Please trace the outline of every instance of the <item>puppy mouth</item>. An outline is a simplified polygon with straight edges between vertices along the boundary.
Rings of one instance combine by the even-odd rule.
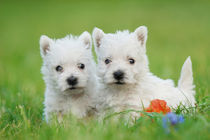
[[[69,90],[75,90],[77,88],[75,87],[70,87]]]
[[[115,83],[115,84],[120,85],[124,85],[125,83],[126,82],[118,81],[116,82]]]
[[[71,87],[70,87],[66,90],[72,90],[83,89],[85,87],[77,87],[73,86]]]
[[[77,87],[73,86],[73,87],[66,88],[63,92],[65,92],[67,94],[71,93],[72,94],[77,93],[83,91],[83,88],[79,87]]]

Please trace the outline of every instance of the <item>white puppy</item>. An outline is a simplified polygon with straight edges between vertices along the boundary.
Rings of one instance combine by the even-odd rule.
[[[41,70],[43,74],[46,87],[44,105],[45,106],[44,111],[45,117],[47,121],[51,118],[51,114],[55,114],[58,115],[58,119],[60,120],[64,114],[70,113],[74,115],[79,118],[83,118],[90,114],[94,109],[93,102],[93,98],[95,90],[96,84],[97,86],[95,71],[95,64],[94,60],[92,56],[91,49],[92,45],[91,36],[88,32],[85,32],[77,38],[71,35],[65,37],[61,39],[53,40],[44,35],[40,39],[40,45],[41,55],[43,59],[43,65]]]
[[[163,80],[155,76],[149,71],[148,62],[146,51],[147,29],[145,26],[141,26],[132,33],[129,33],[129,31],[119,31],[114,34],[105,34],[101,29],[95,28],[93,31],[93,35],[94,43],[98,57],[98,74],[103,87],[101,91],[104,91],[100,94],[102,103],[101,107],[105,110],[110,108],[114,108],[114,112],[122,111],[126,109],[131,109],[142,110],[144,104],[144,107],[148,107],[152,99],[162,99],[166,101],[168,105],[175,108],[181,104],[188,106],[190,105],[194,105],[195,101],[194,96],[195,93],[193,89],[194,87],[193,82],[191,61],[190,58],[187,59],[183,66],[180,79],[177,87],[175,87],[172,80]]]

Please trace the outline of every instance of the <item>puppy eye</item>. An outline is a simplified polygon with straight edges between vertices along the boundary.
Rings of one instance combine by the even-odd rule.
[[[84,69],[85,67],[85,65],[81,63],[79,63],[78,66],[79,69]]]
[[[135,62],[135,60],[131,58],[130,57],[129,62],[130,64],[134,64]]]
[[[108,64],[112,61],[110,59],[106,59],[105,62],[105,64]]]
[[[59,72],[63,71],[63,67],[62,67],[59,65],[55,68],[57,72]]]

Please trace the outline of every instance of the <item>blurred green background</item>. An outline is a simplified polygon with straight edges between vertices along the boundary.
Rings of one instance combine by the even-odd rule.
[[[81,1],[77,0],[69,1],[43,1],[39,0],[33,1],[21,1],[1,0],[0,3],[0,115],[1,119],[0,126],[2,129],[1,134],[6,136],[6,130],[2,131],[9,124],[17,124],[21,117],[17,108],[21,105],[25,108],[27,117],[32,120],[31,124],[41,122],[45,86],[40,73],[42,62],[39,50],[39,37],[44,34],[52,38],[60,38],[70,34],[78,35],[85,31],[92,33],[93,27],[98,27],[104,30],[104,32],[108,33],[126,29],[133,31],[139,26],[143,25],[147,26],[149,31],[147,45],[147,53],[149,58],[151,71],[158,76],[162,78],[171,78],[177,82],[181,68],[187,56],[191,56],[197,93],[196,97],[198,101],[203,97],[208,95],[210,79],[210,14],[210,0],[178,0],[174,1],[166,0],[125,0]],[[11,128],[11,132],[16,132],[16,128]]]

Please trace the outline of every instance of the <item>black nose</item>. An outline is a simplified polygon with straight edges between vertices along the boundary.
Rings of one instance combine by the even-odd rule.
[[[113,75],[116,80],[122,80],[124,77],[124,72],[123,72],[120,70],[119,70],[115,72],[114,71]]]
[[[78,79],[76,77],[72,76],[68,78],[67,81],[68,84],[73,86],[77,84],[78,83]]]

